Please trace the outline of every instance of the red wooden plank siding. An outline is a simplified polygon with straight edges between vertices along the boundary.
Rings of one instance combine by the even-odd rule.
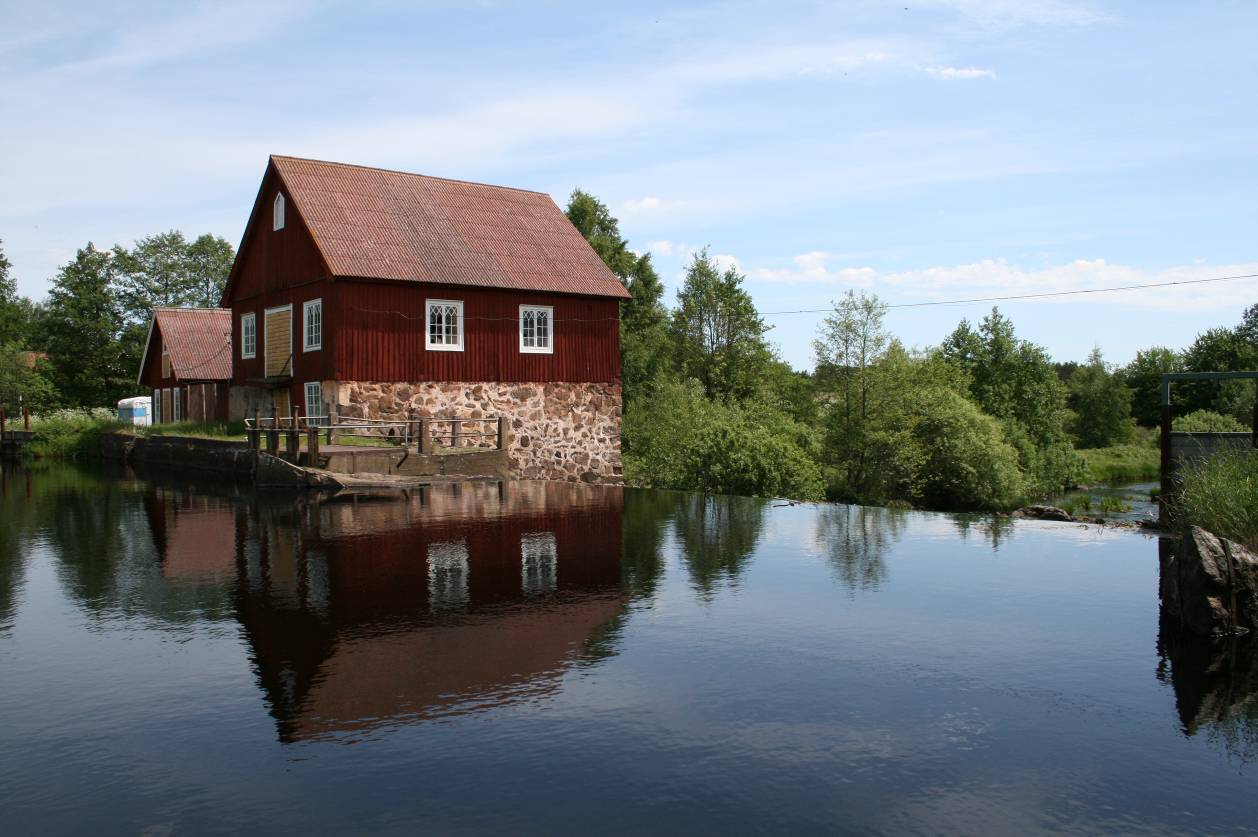
[[[606,382],[620,380],[617,299],[445,285],[337,280],[333,286],[334,303],[325,302],[325,316],[335,322],[329,333],[335,344],[334,378],[341,380],[391,381]],[[464,351],[429,351],[425,349],[425,313],[427,299],[462,300],[464,307]],[[519,305],[524,304],[554,306],[554,354],[532,354],[519,351]]]

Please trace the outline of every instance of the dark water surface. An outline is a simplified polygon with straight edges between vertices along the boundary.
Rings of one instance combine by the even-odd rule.
[[[430,488],[405,497],[288,499],[66,468],[4,472],[0,510],[0,831],[7,833],[811,833],[1247,832],[1258,825],[1258,684],[1253,646],[1191,643],[1158,622],[1158,541],[1132,532],[1028,521],[999,523],[932,514],[536,483]]]

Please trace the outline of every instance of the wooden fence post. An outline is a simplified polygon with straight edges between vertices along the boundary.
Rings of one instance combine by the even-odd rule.
[[[419,452],[423,455],[431,455],[433,452],[433,443],[430,425],[430,419],[426,418],[419,419],[420,426],[419,431]]]
[[[506,417],[500,416],[497,420],[497,450],[506,450],[509,444],[509,438],[508,421]]]
[[[314,426],[310,426],[307,431],[308,435],[308,466],[316,468],[320,467],[319,437],[319,432],[318,428]]]
[[[23,410],[24,430],[29,433],[30,430],[30,413],[28,405],[23,404]]]
[[[456,449],[460,447],[462,434],[462,421],[456,418],[451,420],[451,448]]]

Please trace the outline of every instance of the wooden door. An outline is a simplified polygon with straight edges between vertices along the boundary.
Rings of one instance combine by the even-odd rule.
[[[276,418],[285,418],[289,416],[291,403],[290,398],[290,391],[286,388],[273,390],[273,402]]]
[[[173,421],[172,400],[172,390],[168,388],[161,390],[161,422],[168,423]]]
[[[269,378],[287,376],[292,374],[292,305],[270,309],[265,312],[264,328],[265,376]]]

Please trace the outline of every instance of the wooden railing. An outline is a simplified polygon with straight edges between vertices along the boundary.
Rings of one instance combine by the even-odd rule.
[[[404,420],[377,420],[352,417],[326,416],[304,417],[295,410],[290,416],[260,416],[256,411],[253,418],[245,418],[246,438],[251,449],[262,447],[271,455],[279,455],[281,436],[285,441],[285,453],[295,460],[300,450],[301,438],[305,437],[311,463],[317,461],[321,442],[331,446],[346,437],[363,439],[413,450],[424,455],[462,451],[466,449],[503,450],[509,445],[509,424],[505,417],[474,418],[460,417],[429,417]]]

